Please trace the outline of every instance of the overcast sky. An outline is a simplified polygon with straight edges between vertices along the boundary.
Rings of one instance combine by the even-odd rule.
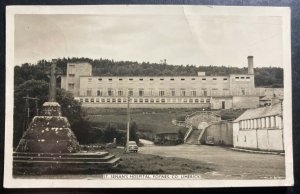
[[[158,62],[162,59],[166,59],[168,64],[181,65],[191,64],[198,65],[220,65],[242,67],[247,66],[247,55],[253,55],[255,67],[270,66],[277,66],[282,67],[282,26],[280,17],[262,16],[251,15],[247,16],[201,15],[187,15],[181,9],[175,8],[170,15],[164,14],[118,14],[86,15],[15,15],[15,66],[26,62],[35,64],[38,60],[67,57],[75,57],[104,58],[117,60],[129,60],[141,62]]]

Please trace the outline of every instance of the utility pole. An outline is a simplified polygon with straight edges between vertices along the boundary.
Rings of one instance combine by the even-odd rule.
[[[29,124],[30,120],[30,111],[29,100],[33,100],[35,101],[36,115],[38,115],[38,106],[37,102],[39,99],[37,98],[29,97],[27,93],[27,96],[22,98],[25,99],[25,115],[26,119],[25,117],[23,127],[23,133],[26,130]]]
[[[129,152],[128,146],[129,142],[130,126],[130,119],[131,121],[130,114],[130,97],[128,92],[127,108],[127,129],[126,142],[126,146],[125,151],[128,152]]]

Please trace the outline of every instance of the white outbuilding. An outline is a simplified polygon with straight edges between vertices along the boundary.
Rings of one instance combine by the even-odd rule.
[[[235,148],[251,149],[256,150],[273,151],[284,152],[283,129],[282,102],[280,102],[269,106],[246,110],[243,114],[236,119],[233,124],[233,143]]]

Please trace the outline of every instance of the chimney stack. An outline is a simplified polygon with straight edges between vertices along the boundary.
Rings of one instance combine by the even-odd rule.
[[[253,63],[253,56],[249,56],[247,57],[248,61],[248,74],[254,74]]]

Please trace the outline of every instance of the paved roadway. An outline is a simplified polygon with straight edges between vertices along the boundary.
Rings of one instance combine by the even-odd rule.
[[[280,179],[285,177],[284,160],[284,156],[278,155],[265,154],[253,153],[234,151],[229,148],[220,147],[216,146],[196,145],[181,145],[177,146],[154,146],[140,147],[138,152],[145,154],[150,154],[163,156],[170,157],[177,157],[200,161],[209,164],[216,169],[212,172],[207,173],[203,175],[203,178],[222,179]]]

